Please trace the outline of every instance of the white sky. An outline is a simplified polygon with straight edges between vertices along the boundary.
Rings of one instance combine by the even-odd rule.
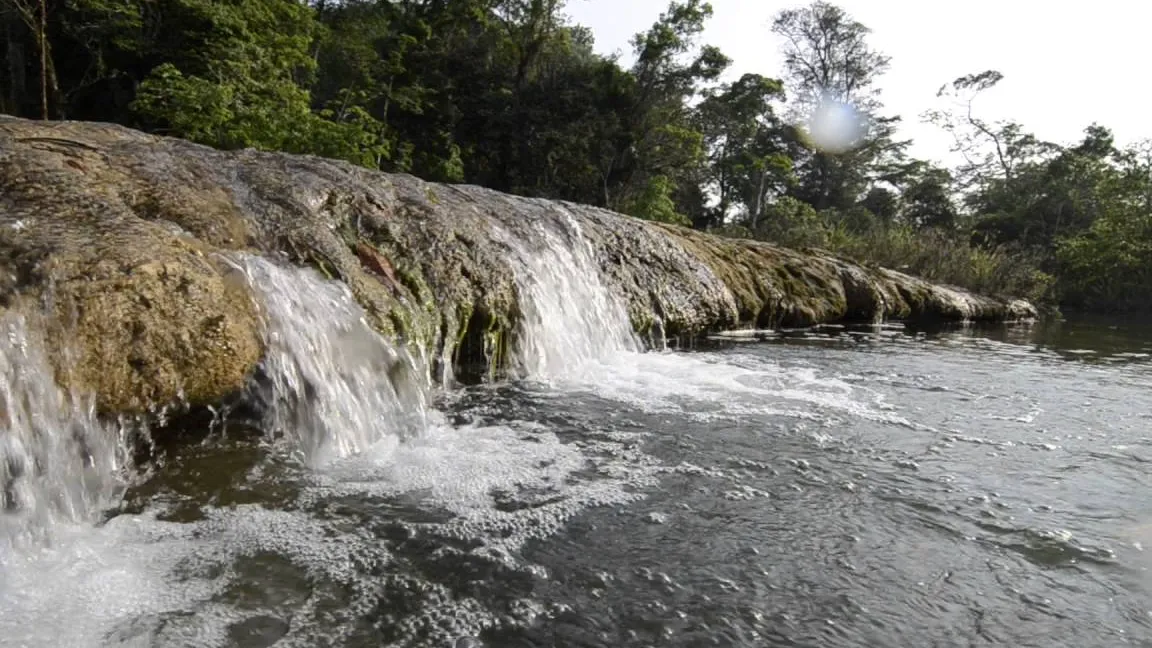
[[[831,0],[872,30],[871,45],[892,58],[889,72],[879,81],[887,113],[903,116],[902,136],[915,139],[913,155],[940,160],[948,157],[949,138],[933,126],[921,123],[921,112],[941,105],[935,95],[940,86],[964,75],[996,68],[1006,77],[976,103],[979,115],[994,119],[1014,119],[1041,138],[1063,143],[1074,142],[1093,121],[1112,129],[1120,145],[1152,136],[1152,76],[1148,69],[1152,51],[1147,33],[1152,22],[1152,3],[1141,0],[1094,0],[1090,2],[1045,2],[1038,0],[968,0],[961,2],[898,0]],[[716,45],[733,60],[732,76],[752,71],[775,78],[783,75],[780,43],[770,31],[771,19],[780,9],[806,5],[808,0],[710,0],[715,12],[699,42]],[[568,0],[567,12],[576,22],[592,28],[600,53],[621,52],[630,63],[630,37],[637,32],[647,30],[667,6],[667,0]]]

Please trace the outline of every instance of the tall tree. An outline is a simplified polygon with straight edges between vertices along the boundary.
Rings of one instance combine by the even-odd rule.
[[[817,106],[828,99],[853,105],[865,113],[872,114],[882,108],[875,82],[889,67],[890,58],[875,50],[866,42],[871,30],[851,17],[842,9],[832,4],[819,0],[805,7],[783,10],[773,20],[772,31],[784,40],[784,62],[792,90],[794,107],[800,114],[808,114]]]
[[[882,107],[876,81],[888,68],[889,58],[872,48],[867,41],[870,30],[836,6],[820,0],[805,7],[780,11],[775,18],[771,28],[783,41],[786,78],[793,100],[793,117],[805,119],[825,107],[842,106],[858,115],[860,132],[852,147],[845,151],[813,150],[797,161],[800,180],[794,194],[818,209],[847,209],[856,204],[884,171],[884,167],[901,162],[908,142],[894,141],[894,131],[899,118],[880,116]]]
[[[977,98],[1001,82],[1004,76],[994,69],[979,73],[962,76],[943,86],[937,91],[937,97],[948,104],[944,107],[927,111],[922,117],[926,121],[939,127],[949,134],[953,140],[951,151],[960,155],[963,161],[956,171],[957,180],[963,190],[998,180],[1010,182],[1020,167],[1053,151],[1052,145],[1042,142],[1015,121],[990,121],[980,116],[975,108]]]
[[[1152,159],[1147,142],[1139,142],[1121,151],[1105,151],[1111,144],[1110,134],[1097,127],[1089,127],[1084,143],[1068,152],[1073,157],[1085,156],[1107,164],[1101,165],[1076,161],[1079,190],[1068,196],[1079,209],[1091,213],[1091,222],[1085,227],[1058,237],[1055,244],[1064,302],[1070,306],[1109,311],[1152,311]],[[1097,181],[1089,185],[1083,181],[1094,177]],[[1081,215],[1078,224],[1083,225],[1086,215]]]
[[[689,104],[709,82],[715,81],[731,62],[716,47],[706,46],[695,52],[695,43],[712,11],[711,5],[700,0],[674,0],[647,32],[636,35],[632,41],[637,57],[632,69],[635,86],[626,121],[629,136],[625,146],[615,149],[603,167],[606,188],[615,184],[615,191],[606,196],[606,204],[626,212],[664,220],[687,222],[687,218],[674,205],[679,183],[691,181],[703,160],[703,135],[693,124]]]
[[[53,116],[54,108],[52,102],[56,100],[59,88],[49,31],[49,5],[47,0],[1,0],[0,11],[14,16],[18,19],[8,19],[9,56],[13,56],[22,69],[27,40],[20,37],[20,30],[29,35],[34,46],[38,77],[37,117],[46,120]],[[10,66],[12,77],[22,85],[26,71]],[[23,30],[16,25],[22,25]]]
[[[792,160],[795,138],[776,113],[775,104],[785,99],[781,81],[754,74],[745,74],[738,80],[710,91],[697,107],[697,117],[707,153],[706,188],[718,198],[716,208],[702,212],[697,224],[704,227],[723,224],[734,210],[755,230],[772,197],[782,194],[793,180]]]

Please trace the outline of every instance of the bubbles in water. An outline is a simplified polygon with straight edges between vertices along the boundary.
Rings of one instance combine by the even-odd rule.
[[[814,110],[808,124],[808,134],[814,146],[821,151],[837,154],[846,152],[856,146],[864,135],[866,128],[866,117],[852,105],[825,95]]]
[[[323,486],[306,497],[394,497],[408,494],[421,504],[451,513],[451,520],[428,525],[423,531],[484,543],[483,553],[504,562],[529,539],[546,537],[558,531],[567,520],[589,507],[628,503],[644,496],[634,487],[652,484],[659,462],[628,443],[605,438],[584,437],[579,444],[563,442],[556,434],[540,425],[451,426],[434,426],[424,436],[395,447],[384,447],[333,465],[324,475]]]
[[[0,644],[19,646],[49,646],[156,645],[155,634],[167,615],[182,610],[188,601],[208,598],[213,592],[211,584],[202,582],[172,583],[168,575],[173,565],[179,563],[193,547],[188,538],[173,533],[180,525],[167,525],[149,517],[117,516],[104,525],[57,523],[52,545],[0,553]]]
[[[559,533],[572,518],[593,507],[618,506],[644,498],[669,467],[643,450],[649,433],[581,425],[576,439],[560,429],[526,421],[455,426],[431,407],[428,373],[419,361],[372,330],[348,289],[306,270],[282,268],[258,257],[240,261],[262,299],[269,343],[260,395],[268,400],[267,430],[282,432],[315,469],[290,509],[270,511],[255,505],[200,510],[206,518],[183,525],[121,514],[103,526],[73,525],[54,549],[0,554],[0,636],[32,644],[82,645],[103,640],[124,644],[223,645],[237,642],[238,633],[283,637],[278,646],[338,642],[363,629],[365,620],[396,633],[400,644],[464,642],[499,623],[528,623],[539,606],[525,598],[521,616],[448,587],[435,574],[412,569],[413,550],[396,537],[413,539],[420,559],[446,566],[461,563],[487,574],[492,565],[544,580],[548,571],[524,563],[524,543]],[[670,409],[690,415],[706,408],[763,413],[785,402],[788,416],[814,416],[811,410],[833,410],[867,418],[887,415],[859,402],[859,390],[810,370],[783,369],[758,358],[642,353],[624,308],[603,283],[594,253],[576,222],[561,211],[533,224],[532,243],[504,232],[505,243],[512,250],[524,313],[517,358],[523,373],[652,410]],[[2,458],[17,457],[29,465],[74,451],[62,439],[107,440],[93,460],[107,462],[115,437],[97,425],[86,402],[59,393],[43,360],[29,361],[22,328],[0,351],[0,422],[31,420],[21,430],[66,429],[79,420],[84,430],[76,437],[31,432],[8,435],[22,446],[2,446]],[[768,497],[765,492],[743,489],[731,497]],[[531,384],[560,405],[558,391]],[[50,499],[50,489],[30,491],[35,501]],[[62,615],[73,621],[64,629],[48,620]],[[671,518],[655,512],[646,521],[661,525]],[[39,376],[28,388],[19,377],[29,373]]]

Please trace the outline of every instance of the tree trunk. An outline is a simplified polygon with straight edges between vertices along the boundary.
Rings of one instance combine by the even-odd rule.
[[[60,104],[59,86],[51,53],[51,47],[47,35],[47,0],[38,0],[39,4],[35,7],[30,3],[19,0],[11,0],[7,3],[15,9],[30,33],[35,38],[40,66],[40,114],[43,119],[50,119],[51,111],[50,98]],[[10,36],[14,33],[9,23],[10,44],[13,40]]]
[[[751,227],[752,231],[755,232],[761,215],[763,210],[763,206],[766,180],[768,175],[767,169],[761,172],[761,174],[755,204],[755,208],[752,216]]]
[[[46,0],[40,0],[39,10],[39,28],[38,33],[40,65],[41,95],[41,116],[43,120],[47,121],[49,117],[48,88],[49,84],[48,77],[47,36],[46,32],[47,28],[47,9]]]
[[[24,116],[24,106],[27,96],[27,74],[25,52],[25,41],[23,37],[23,27],[19,20],[10,17],[4,23],[4,34],[6,45],[5,57],[7,66],[7,91],[5,99],[5,111],[16,116]]]

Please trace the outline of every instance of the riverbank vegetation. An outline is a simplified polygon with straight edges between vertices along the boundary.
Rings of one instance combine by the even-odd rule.
[[[0,111],[24,117],[107,121],[229,149],[249,147],[320,155],[436,181],[473,183],[508,192],[594,204],[640,217],[797,246],[813,246],[983,292],[1009,294],[1090,310],[1152,310],[1152,145],[1118,147],[1106,126],[1088,125],[1080,142],[1041,142],[1020,123],[983,120],[973,100],[1002,79],[994,70],[949,81],[941,91],[941,109],[924,116],[952,135],[962,164],[950,169],[912,158],[896,130],[901,118],[886,111],[876,85],[890,60],[868,44],[868,28],[825,1],[783,11],[766,28],[783,37],[785,66],[777,77],[726,74],[731,61],[717,48],[698,41],[712,9],[700,0],[674,0],[649,30],[636,35],[629,61],[595,54],[591,32],[567,19],[562,0],[223,0],[0,0]],[[828,98],[858,108],[866,124],[851,148],[819,148],[803,127],[803,115]]]

